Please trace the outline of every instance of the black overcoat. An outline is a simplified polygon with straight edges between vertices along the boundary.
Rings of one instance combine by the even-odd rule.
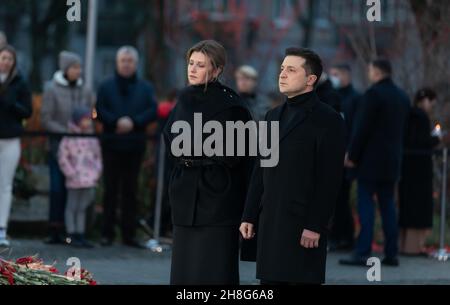
[[[241,99],[234,91],[218,82],[213,82],[206,85],[190,86],[181,91],[176,107],[172,112],[164,131],[165,140],[170,159],[174,166],[170,175],[168,190],[174,228],[174,236],[172,256],[171,283],[176,285],[239,284],[239,227],[251,173],[252,160],[247,156],[226,156],[226,141],[227,134],[225,128],[223,135],[224,140],[223,147],[224,156],[193,156],[194,145],[202,145],[194,142],[194,113],[202,115],[203,124],[213,120],[225,127],[227,121],[240,121],[244,123],[252,119],[250,113]],[[191,156],[175,156],[171,148],[172,143],[179,134],[171,132],[173,124],[178,121],[186,121],[191,127],[191,135],[192,147]],[[203,134],[203,141],[210,135]]]
[[[251,168],[250,158],[243,156],[219,156],[207,157],[183,156],[175,158],[170,151],[172,141],[178,134],[171,132],[172,123],[179,120],[188,122],[194,134],[193,124],[194,113],[202,114],[203,125],[210,120],[219,121],[223,127],[226,121],[239,121],[246,122],[251,120],[250,112],[237,94],[231,89],[217,82],[209,83],[206,92],[204,85],[187,87],[180,93],[179,100],[171,114],[164,130],[166,146],[175,168],[171,174],[169,184],[169,198],[173,213],[173,225],[187,226],[218,225],[235,225],[239,223],[245,200]],[[202,166],[185,166],[183,160],[190,159],[206,160],[215,163]],[[209,135],[205,133],[203,140]],[[224,153],[226,148],[224,143]]]
[[[26,83],[20,74],[14,74],[7,84],[0,84],[0,138],[12,138],[19,137],[23,131],[22,120],[30,117],[32,113],[32,109],[31,94]]]
[[[399,218],[400,226],[404,228],[410,228],[421,229],[432,228],[433,222],[433,204],[432,191],[433,180],[432,151],[435,146],[439,144],[439,138],[431,136],[431,130],[430,121],[426,113],[415,106],[411,111],[409,118],[405,141],[405,153],[403,162],[401,179],[399,185]]]
[[[371,86],[365,93],[358,104],[358,109],[348,150],[349,157],[356,165],[357,178],[364,181],[375,182],[393,183],[398,182],[400,175],[403,154],[404,134],[406,127],[410,106],[409,98],[405,92],[395,85],[391,78],[386,78]]]
[[[315,93],[302,106],[302,110],[280,134],[279,161],[277,166],[263,168],[255,165],[242,221],[253,223],[259,220],[257,239],[257,279],[268,281],[298,283],[324,283],[325,277],[327,235],[342,177],[345,147],[345,127],[342,117],[329,106],[319,100]],[[300,245],[300,238],[304,228],[321,234],[319,248],[307,249]],[[279,121],[284,109],[288,105],[284,104],[268,112],[265,118],[269,121]]]

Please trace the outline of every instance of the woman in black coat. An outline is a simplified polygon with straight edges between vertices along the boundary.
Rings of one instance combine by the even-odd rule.
[[[32,111],[31,100],[31,95],[25,82],[16,69],[16,53],[13,47],[9,46],[4,46],[0,51],[0,247],[5,247],[9,246],[9,242],[6,238],[7,227],[12,199],[13,182],[16,169],[18,165],[21,153],[20,140],[20,136],[23,130],[22,125],[22,120],[31,116]]]
[[[433,214],[432,182],[433,180],[433,168],[431,151],[439,144],[440,140],[438,135],[432,136],[431,127],[429,116],[436,98],[436,94],[429,89],[421,89],[416,95],[415,100],[415,104],[410,113],[406,135],[405,144],[405,154],[402,167],[402,177],[399,186],[399,222],[401,230],[400,235],[400,251],[405,254],[416,255],[423,253],[426,238],[432,228]]]
[[[217,81],[225,65],[226,57],[224,48],[217,42],[209,40],[194,45],[187,53],[189,86],[180,92],[177,105],[172,112],[164,131],[166,146],[174,166],[170,177],[168,189],[174,227],[174,233],[171,273],[171,284],[177,285],[206,284],[239,284],[239,226],[246,195],[250,164],[246,157],[216,156],[207,157],[203,151],[203,142],[198,142],[193,135],[195,133],[194,114],[202,115],[203,125],[207,121],[218,121],[225,128],[225,121],[248,121],[252,118],[237,94]],[[176,123],[182,121],[187,122],[191,129],[191,148],[179,154],[176,150],[180,130],[176,130]],[[224,130],[223,151],[226,152],[226,135]],[[194,153],[200,148],[201,156]],[[207,138],[207,133],[202,138]]]

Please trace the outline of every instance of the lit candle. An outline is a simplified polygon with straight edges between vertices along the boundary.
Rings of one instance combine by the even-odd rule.
[[[432,136],[434,136],[441,137],[442,135],[442,131],[441,126],[440,124],[436,124],[434,130],[432,132]]]
[[[93,108],[91,115],[93,120],[94,118],[94,120],[97,119],[97,112],[95,108]]]

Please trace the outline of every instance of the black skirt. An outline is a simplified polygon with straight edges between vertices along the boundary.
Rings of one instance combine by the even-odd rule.
[[[432,160],[430,156],[405,156],[403,161],[402,178],[399,184],[399,224],[401,228],[428,229],[433,228],[433,215],[434,211],[433,194],[433,177]]]
[[[174,226],[171,273],[171,277],[170,281],[171,285],[239,285],[239,232],[238,227],[234,226],[217,227],[209,226],[194,227]]]

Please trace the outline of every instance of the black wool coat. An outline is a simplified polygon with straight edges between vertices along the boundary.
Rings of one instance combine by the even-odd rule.
[[[4,84],[0,85],[0,138],[13,138],[18,137],[23,133],[22,120],[30,117],[32,113],[32,108],[31,93],[27,85],[21,75],[16,73]]]
[[[373,85],[366,91],[358,105],[358,111],[349,146],[349,159],[353,161],[356,165],[357,178],[364,181],[373,182],[394,183],[399,180],[403,153],[404,136],[410,107],[409,99],[406,93],[394,84],[390,78],[386,78]]]
[[[173,224],[179,226],[218,226],[239,225],[245,201],[248,184],[251,173],[252,160],[245,156],[215,156],[209,157],[205,156],[195,157],[192,150],[191,156],[175,157],[171,151],[172,142],[178,134],[171,132],[173,123],[180,120],[188,122],[191,127],[192,139],[193,144],[194,124],[194,113],[202,113],[203,124],[210,120],[218,121],[223,126],[224,132],[223,152],[226,153],[226,144],[225,121],[239,121],[246,122],[251,120],[250,112],[241,99],[234,91],[218,82],[212,82],[207,85],[206,90],[204,85],[186,87],[180,94],[177,104],[172,112],[164,129],[164,135],[169,158],[174,165],[169,180],[168,192],[172,212]],[[187,166],[183,163],[186,159],[201,162],[208,162],[203,166]],[[203,134],[203,142],[209,135]]]
[[[104,125],[104,134],[109,137],[102,140],[102,149],[110,151],[120,152],[124,153],[129,152],[144,151],[146,147],[146,142],[145,135],[146,129],[150,123],[156,120],[156,102],[152,85],[148,82],[139,78],[135,75],[129,79],[121,78],[116,72],[115,76],[106,80],[100,85],[97,96],[96,108],[98,115],[98,120]],[[134,126],[133,130],[128,134],[121,136],[115,134],[117,122],[120,118],[125,116],[130,117],[133,122]]]
[[[299,283],[323,283],[325,279],[327,236],[330,220],[333,214],[342,177],[345,147],[345,125],[341,116],[329,106],[319,100],[317,94],[313,94],[302,106],[302,110],[280,134],[279,153],[279,162],[277,166],[264,168],[255,165],[243,217],[244,222],[255,223],[259,221],[257,234],[257,278],[268,281]],[[318,248],[306,249],[299,244],[304,228],[321,234]],[[288,105],[284,104],[268,112],[266,116],[267,122],[279,121],[284,109]]]
[[[402,173],[399,185],[399,222],[401,227],[406,228],[425,229],[432,228],[433,222],[433,200],[432,196],[433,188],[433,174],[432,151],[439,143],[439,138],[431,136],[431,130],[430,121],[427,114],[421,109],[415,107],[411,109],[405,140],[405,153],[402,165]]]

